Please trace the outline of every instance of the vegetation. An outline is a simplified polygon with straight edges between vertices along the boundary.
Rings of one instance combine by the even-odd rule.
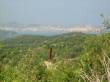
[[[103,27],[108,28],[106,29],[110,28],[110,20],[102,14],[100,15],[103,21],[102,25],[103,23]]]
[[[110,62],[110,37],[110,33],[103,34],[97,35],[88,34],[76,33],[68,33],[70,34],[65,34],[58,36],[51,37],[47,37],[39,36],[41,37],[35,36],[22,36],[7,40],[2,42],[1,40],[0,44],[0,82],[110,82],[110,66],[109,68]],[[53,62],[50,67],[51,68],[47,68],[44,63],[45,61],[49,61],[49,48],[53,47]],[[57,53],[57,58],[56,56]]]
[[[105,33],[101,32],[100,34],[93,34],[75,33],[71,33],[54,36],[46,37],[42,36],[26,35],[14,37],[13,38],[0,41],[0,82],[110,82],[110,37],[110,33]],[[53,50],[53,57],[52,55],[53,60],[51,64],[49,58],[49,49],[52,48]],[[104,23],[105,25],[106,27],[106,23]]]

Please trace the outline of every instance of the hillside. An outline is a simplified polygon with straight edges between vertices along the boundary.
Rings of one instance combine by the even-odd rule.
[[[5,39],[13,37],[17,35],[17,33],[12,31],[10,31],[0,30],[0,40],[5,40]]]
[[[105,60],[104,62],[109,64],[110,49],[109,44],[110,46],[110,34],[108,33],[97,35],[88,34],[78,33],[66,33],[68,34],[64,34],[57,36],[51,36],[47,37],[41,36],[36,36],[28,35],[18,36],[14,38],[6,40],[0,42],[0,68],[1,66],[0,73],[0,78],[1,82],[49,82],[93,82],[93,81],[97,82],[96,79],[103,80],[98,82],[108,82],[109,78],[107,78],[106,69],[105,67],[104,69],[105,64],[102,64],[104,59],[102,58],[106,58],[106,62]],[[45,63],[46,61],[49,65],[49,49],[52,48],[53,50],[53,59],[52,63],[49,68],[47,68]],[[92,81],[90,81],[91,79],[92,77]],[[100,78],[104,77],[103,78],[103,79]],[[95,76],[96,78],[93,77]]]
[[[21,35],[7,39],[3,41],[0,42],[8,45],[11,46],[34,46],[35,44],[38,45],[36,44],[40,45],[40,43],[41,43],[46,39],[48,38],[44,36],[30,35]]]

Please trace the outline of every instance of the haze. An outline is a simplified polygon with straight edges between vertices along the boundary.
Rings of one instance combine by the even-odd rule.
[[[23,24],[41,24],[62,25],[66,25],[66,26],[70,25],[87,24],[97,25],[97,26],[101,24],[101,20],[99,15],[102,13],[106,15],[106,16],[110,16],[110,0],[0,0],[0,23],[6,23],[15,22]]]

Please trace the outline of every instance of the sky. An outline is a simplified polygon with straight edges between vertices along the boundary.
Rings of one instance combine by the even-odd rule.
[[[0,0],[0,23],[6,23],[15,22],[23,24],[44,24],[49,25],[47,24],[54,25],[63,25],[68,26],[82,24],[88,24],[97,25],[97,26],[101,24],[100,14],[102,13],[106,16],[110,17],[110,0]]]

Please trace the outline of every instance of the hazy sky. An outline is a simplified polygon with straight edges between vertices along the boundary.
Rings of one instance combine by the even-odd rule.
[[[3,23],[15,22],[27,24],[35,23],[38,24],[56,24],[69,25],[86,24],[100,25],[101,21],[100,16],[99,17],[100,13],[106,14],[104,15],[109,16],[110,16],[110,0],[0,0],[0,22]]]

